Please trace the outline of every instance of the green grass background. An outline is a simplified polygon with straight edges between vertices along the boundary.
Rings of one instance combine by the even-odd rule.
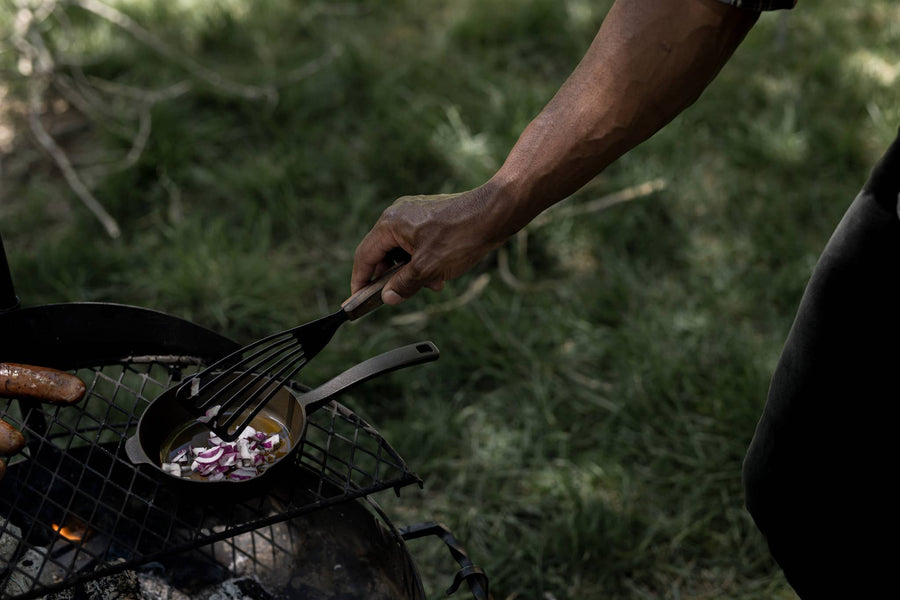
[[[566,202],[579,205],[643,182],[662,179],[664,190],[608,209],[531,228],[504,248],[518,286],[503,279],[496,255],[437,294],[426,291],[397,308],[385,308],[342,330],[303,375],[311,385],[360,360],[395,346],[430,338],[443,352],[438,362],[374,380],[344,401],[378,427],[425,480],[425,487],[377,497],[397,524],[436,519],[449,525],[488,574],[497,599],[652,598],[794,598],[743,508],[740,466],[793,314],[817,255],[899,123],[900,10],[894,2],[822,0],[764,16],[720,76],[693,107]],[[480,184],[500,164],[519,133],[572,71],[611,3],[582,0],[351,0],[344,2],[123,0],[115,5],[175,51],[236,82],[277,88],[277,102],[245,99],[199,80],[178,60],[160,55],[107,21],[63,1],[41,27],[63,80],[98,86],[97,79],[148,90],[190,81],[190,92],[152,105],[150,135],[137,163],[127,169],[91,180],[93,192],[123,227],[120,239],[109,238],[36,145],[21,117],[28,90],[12,41],[15,2],[0,1],[0,86],[6,142],[0,145],[0,229],[24,305],[72,301],[116,301],[167,311],[246,342],[333,311],[348,294],[353,249],[384,208],[399,195],[458,191]],[[75,122],[57,137],[81,174],[128,153],[142,100],[97,90],[93,115],[50,87],[47,123]],[[441,597],[455,570],[445,550],[419,540],[412,545],[431,597]],[[489,278],[483,292],[459,307],[447,308],[479,278]]]

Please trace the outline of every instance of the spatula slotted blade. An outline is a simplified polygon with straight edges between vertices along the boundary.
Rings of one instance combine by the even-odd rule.
[[[193,413],[204,419],[212,432],[225,441],[233,441],[282,387],[289,381],[330,341],[337,329],[347,318],[343,310],[331,315],[292,329],[262,339],[218,361],[179,385],[176,397]]]
[[[398,264],[385,272],[374,281],[349,298],[337,312],[291,329],[271,335],[236,351],[182,382],[176,389],[175,394],[177,400],[206,424],[217,436],[226,441],[233,441],[280,389],[296,375],[331,339],[340,325],[349,320],[355,320],[382,305],[380,293],[386,283],[403,264]]]

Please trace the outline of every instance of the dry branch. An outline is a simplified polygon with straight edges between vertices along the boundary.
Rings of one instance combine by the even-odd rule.
[[[571,204],[557,204],[540,215],[516,235],[517,245],[517,262],[521,268],[526,259],[526,250],[529,230],[542,226],[554,221],[601,211],[622,203],[648,196],[665,189],[667,183],[660,178],[637,184],[588,202],[575,205]],[[510,267],[509,252],[504,245],[498,251],[498,272],[502,281],[513,290],[524,292],[534,292],[552,288],[556,282],[542,282],[538,284],[529,284],[516,277]]]
[[[111,238],[118,238],[121,233],[120,228],[114,218],[108,213],[83,182],[73,167],[67,156],[48,133],[40,121],[39,114],[41,104],[40,97],[36,93],[32,93],[32,101],[30,102],[28,118],[30,129],[40,145],[51,157],[57,165],[72,190],[101,223]]]
[[[510,269],[509,264],[509,253],[505,245],[497,250],[499,251],[497,255],[498,261],[497,269],[501,279],[507,286],[516,291],[526,293],[531,293],[543,291],[557,286],[557,283],[552,281],[543,281],[539,283],[526,283],[514,275]]]
[[[526,261],[526,252],[529,229],[542,226],[552,221],[601,211],[621,203],[644,197],[665,189],[666,183],[661,179],[656,179],[622,189],[589,202],[577,205],[557,206],[543,213],[525,228],[516,234],[517,246],[517,261],[520,265]],[[391,323],[395,325],[420,325],[428,321],[431,316],[450,311],[470,303],[480,295],[491,281],[490,274],[482,274],[472,282],[464,293],[450,301],[430,306],[425,310],[392,318]],[[559,285],[554,281],[544,281],[537,283],[528,283],[515,276],[510,267],[509,250],[506,244],[497,249],[497,271],[500,278],[506,285],[517,292],[530,293],[548,290]]]
[[[274,103],[277,99],[277,92],[273,86],[256,86],[237,83],[212,70],[205,67],[184,54],[175,51],[124,13],[98,0],[68,0],[68,2],[105,19],[126,31],[136,39],[163,57],[181,66],[195,77],[215,87],[232,94],[250,99],[265,99]]]
[[[111,237],[115,238],[120,235],[120,229],[117,223],[93,195],[77,173],[66,155],[41,123],[40,116],[46,91],[52,78],[54,67],[54,61],[36,26],[51,13],[55,7],[55,2],[45,2],[32,9],[23,1],[18,2],[12,38],[13,43],[19,52],[19,67],[21,72],[28,76],[28,122],[31,131],[40,146],[47,152],[57,165],[72,190],[101,223]]]
[[[463,293],[446,302],[436,304],[428,306],[425,310],[393,317],[390,321],[392,325],[408,326],[425,324],[430,317],[457,309],[475,300],[484,290],[490,282],[491,278],[490,274],[484,273],[474,279]]]
[[[665,189],[667,185],[663,179],[656,179],[629,187],[586,203],[574,205],[567,203],[560,203],[547,210],[532,221],[529,227],[538,227],[559,219],[573,217],[604,210],[618,204],[648,196]]]
[[[63,12],[56,9],[63,2],[80,8],[117,26],[164,58],[184,68],[192,77],[229,94],[253,100],[262,99],[273,103],[277,101],[277,86],[273,84],[259,86],[236,83],[169,46],[126,14],[98,0],[13,0],[16,11],[11,39],[18,54],[18,72],[25,77],[28,92],[27,117],[30,129],[39,146],[55,163],[73,192],[101,223],[111,237],[117,237],[121,234],[118,224],[92,193],[89,185],[92,180],[134,166],[142,155],[152,131],[151,109],[157,103],[175,98],[191,90],[195,82],[185,80],[157,90],[147,90],[85,76],[78,64],[66,60],[73,76],[57,72],[59,61],[53,56],[44,40],[45,29],[40,25],[54,13],[65,27],[69,24]],[[122,160],[82,167],[81,174],[41,121],[46,95],[52,85],[59,91],[63,98],[96,123],[101,123],[121,135],[131,137],[131,146]],[[291,72],[281,85],[295,82],[310,76],[334,60],[340,53],[340,48],[334,47],[315,59]],[[131,104],[124,107],[109,103],[109,95],[128,99]],[[178,188],[168,178],[170,195]],[[136,120],[137,126],[125,123]],[[179,203],[173,199],[173,210]]]

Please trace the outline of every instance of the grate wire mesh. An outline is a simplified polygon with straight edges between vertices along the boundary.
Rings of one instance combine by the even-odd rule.
[[[309,415],[306,436],[295,453],[288,473],[281,475],[264,493],[235,501],[203,504],[176,493],[153,473],[134,466],[124,453],[124,443],[134,432],[139,418],[146,406],[169,386],[203,367],[197,359],[180,356],[138,357],[75,371],[88,387],[85,397],[78,406],[50,406],[0,398],[0,414],[27,437],[27,448],[9,460],[7,476],[0,482],[0,598],[29,599],[181,553],[244,535],[258,535],[276,523],[384,490],[422,482],[373,427],[337,401]],[[246,551],[231,545],[233,560]]]

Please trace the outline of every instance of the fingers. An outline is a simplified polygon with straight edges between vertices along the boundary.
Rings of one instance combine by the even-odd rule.
[[[401,296],[395,291],[391,289],[386,289],[382,291],[382,300],[385,304],[390,305],[397,305],[403,302],[406,298]]]
[[[365,236],[356,249],[351,278],[351,294],[355,293],[368,284],[371,280],[389,267],[386,258],[387,253],[400,245],[389,230],[377,223],[374,228]]]
[[[390,251],[398,247],[394,237],[386,226],[379,222],[360,243],[354,255],[354,262],[351,280],[351,294],[355,294],[392,265],[388,264],[387,255]],[[406,265],[386,284],[381,293],[384,304],[393,305],[399,304],[407,297],[398,293],[397,279],[400,274],[410,268]],[[401,283],[399,289],[409,290],[410,286]]]
[[[414,257],[412,261],[400,269],[386,284],[382,292],[382,299],[385,304],[396,305],[411,297],[424,287],[440,290],[443,286],[443,281],[435,279],[433,274],[422,270]]]
[[[426,287],[436,292],[440,292],[444,289],[445,283],[443,280],[432,281],[422,286],[417,287],[413,284],[406,283],[402,280],[396,283],[401,287],[395,287],[393,278],[385,287],[382,293],[382,299],[385,304],[396,305],[402,302],[419,291],[422,287]],[[404,292],[410,295],[404,296],[396,289],[404,290]],[[414,291],[409,292],[410,288]]]
[[[440,291],[444,288],[445,280],[427,274],[417,275],[418,271],[415,266],[410,263],[403,267],[390,279],[381,292],[382,299],[385,304],[392,305],[399,304],[416,293],[424,286],[435,291]],[[357,252],[358,259],[354,263],[353,277],[351,283],[351,292],[355,293],[364,287],[393,265],[388,263],[383,256],[375,263],[372,258],[363,258],[370,250],[363,246],[364,240]],[[371,256],[377,256],[379,252],[375,251]]]
[[[398,199],[384,211],[373,228],[360,243],[356,250],[351,281],[351,292],[355,293],[394,263],[386,258],[392,250],[400,248],[410,256],[408,263],[394,274],[382,290],[381,297],[385,304],[395,305],[414,295],[424,287],[437,291],[442,290],[446,280],[462,275],[495,246],[495,227],[485,219],[483,195],[472,192],[427,196],[406,196]]]

